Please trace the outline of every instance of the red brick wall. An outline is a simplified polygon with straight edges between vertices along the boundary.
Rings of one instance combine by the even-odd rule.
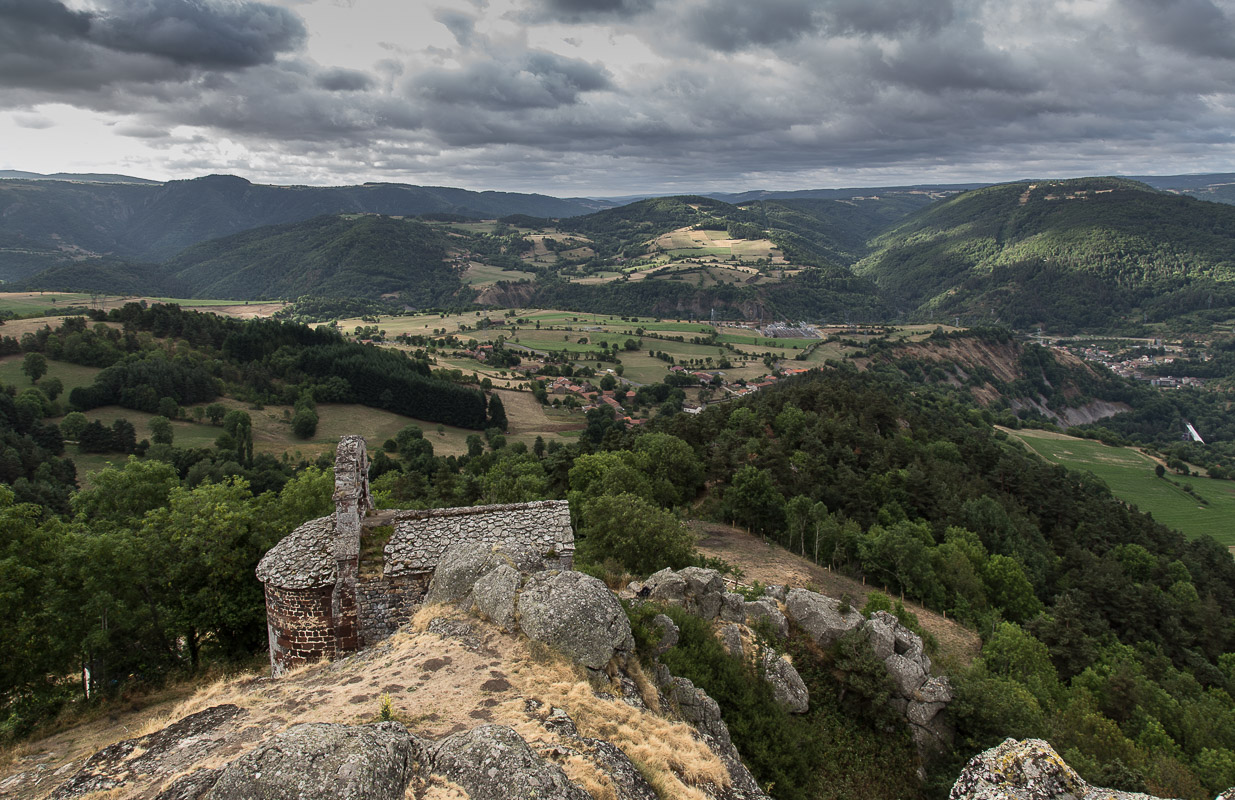
[[[301,665],[315,661],[332,658],[336,655],[336,637],[331,612],[333,586],[302,589],[286,589],[266,584],[265,591],[268,631],[272,672],[277,675]]]

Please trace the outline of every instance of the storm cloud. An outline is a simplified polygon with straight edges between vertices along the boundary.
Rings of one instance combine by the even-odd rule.
[[[432,7],[386,0],[348,6],[328,0],[102,0],[86,7],[49,0],[0,0],[0,122],[13,132],[54,130],[56,105],[96,116],[103,128],[173,176],[232,170],[259,180],[300,183],[392,180],[568,194],[853,185],[1076,174],[1235,171],[1235,0],[672,0],[475,0]],[[100,161],[93,171],[119,171],[122,165]],[[26,168],[19,152],[3,167]]]

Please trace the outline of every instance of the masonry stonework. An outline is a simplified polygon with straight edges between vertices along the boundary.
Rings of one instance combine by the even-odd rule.
[[[573,565],[574,539],[567,501],[553,501],[473,507],[374,513],[369,486],[366,444],[361,436],[345,436],[336,452],[334,514],[304,523],[277,543],[260,562],[256,576],[264,583],[272,673],[278,675],[308,662],[344,655],[388,637],[412,617],[421,604],[443,552],[454,542],[493,544],[513,539],[532,546],[567,570]],[[377,529],[391,533],[378,562],[376,555]]]

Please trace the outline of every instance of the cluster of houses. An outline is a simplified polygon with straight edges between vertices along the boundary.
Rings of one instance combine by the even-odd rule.
[[[1148,382],[1154,386],[1163,388],[1202,387],[1205,383],[1203,378],[1159,376],[1146,374],[1145,369],[1152,366],[1170,364],[1176,360],[1173,356],[1162,356],[1142,355],[1135,358],[1121,359],[1107,350],[1096,347],[1085,347],[1080,350],[1080,355],[1086,360],[1101,364],[1122,377]]]

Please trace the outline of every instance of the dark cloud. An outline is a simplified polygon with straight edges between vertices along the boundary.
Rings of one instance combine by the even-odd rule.
[[[434,19],[445,26],[461,46],[470,48],[475,32],[475,18],[459,11],[452,9],[437,9],[434,14]]]
[[[533,18],[577,22],[591,19],[606,18],[627,18],[636,16],[651,10],[658,0],[539,0],[529,15]]]
[[[951,0],[832,0],[824,5],[822,13],[828,33],[844,35],[857,34],[893,34],[914,30],[937,31],[953,20],[955,11]]]
[[[306,31],[299,17],[285,9],[257,2],[211,2],[207,0],[119,0],[93,18],[90,31],[91,41],[111,49],[163,57],[178,63],[215,68],[237,68],[269,63],[280,53],[296,49],[304,42]]]
[[[371,89],[375,84],[375,80],[366,73],[355,70],[338,68],[332,68],[323,70],[315,76],[314,82],[317,87],[331,92],[356,92]]]
[[[1195,55],[1228,59],[1235,58],[1235,25],[1229,15],[1209,0],[1123,0],[1123,4],[1137,24],[1138,30],[1152,41]]]
[[[453,70],[437,69],[423,72],[415,79],[415,91],[433,102],[456,105],[460,104],[494,110],[513,110],[529,108],[553,108],[578,102],[580,94],[610,88],[610,74],[603,67],[578,59],[569,58],[544,51],[529,51],[510,61],[492,59],[473,62],[462,68]]]
[[[820,4],[809,0],[763,0],[757,3],[746,0],[712,0],[704,5],[696,7],[687,12],[683,30],[689,37],[700,43],[719,50],[729,52],[752,46],[768,46],[796,40],[817,30],[821,22],[818,12]]]

